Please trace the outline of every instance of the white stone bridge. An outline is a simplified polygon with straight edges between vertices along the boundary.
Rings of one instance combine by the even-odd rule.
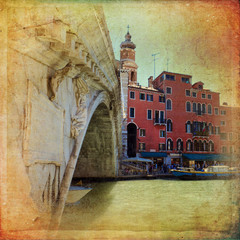
[[[54,219],[52,226],[56,226],[59,222],[64,206],[70,183],[73,177],[113,177],[117,175],[118,169],[118,158],[121,154],[121,131],[120,86],[116,73],[115,60],[109,35],[102,8],[87,4],[32,4],[19,6],[19,2],[15,2],[3,7],[1,23],[2,47],[1,73],[5,80],[0,87],[4,94],[3,107],[1,111],[1,132],[3,136],[1,154],[2,185],[1,190],[2,229],[9,230],[32,229],[40,227],[48,227],[50,218]]]

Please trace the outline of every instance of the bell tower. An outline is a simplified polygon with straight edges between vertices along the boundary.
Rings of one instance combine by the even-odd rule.
[[[128,70],[128,84],[131,85],[136,85],[137,83],[137,69],[138,67],[136,63],[135,62],[135,50],[136,46],[131,40],[131,36],[129,32],[129,25],[128,27],[128,31],[126,35],[125,36],[125,41],[122,42],[120,46],[121,50],[120,51],[120,68],[124,70]]]

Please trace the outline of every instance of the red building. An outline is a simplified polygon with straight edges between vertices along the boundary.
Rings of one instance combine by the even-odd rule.
[[[215,161],[223,159],[220,153],[240,153],[236,146],[239,141],[239,133],[236,138],[238,139],[234,146],[232,140],[227,141],[225,135],[230,138],[234,126],[231,122],[233,115],[233,111],[239,118],[239,107],[234,110],[230,107],[220,106],[219,101],[219,93],[204,88],[204,83],[200,81],[192,84],[192,76],[183,74],[168,72],[162,72],[155,80],[151,76],[148,80],[148,87],[143,87],[137,83],[137,65],[135,62],[135,44],[131,42],[131,36],[128,31],[125,37],[125,41],[120,44],[121,50],[119,67],[121,72],[120,79],[122,86],[122,98],[125,109],[123,129],[123,151],[127,157],[135,157],[136,155],[161,161],[168,164],[182,162],[184,158],[189,164],[195,164],[189,161],[201,161],[208,160]],[[227,123],[228,127],[228,132],[224,133]],[[224,115],[222,111],[228,112]]]

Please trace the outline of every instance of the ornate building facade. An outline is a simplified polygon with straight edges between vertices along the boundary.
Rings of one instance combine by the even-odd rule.
[[[235,108],[224,105],[220,106],[220,93],[209,90],[204,88],[204,83],[200,81],[193,84],[191,75],[182,74],[164,71],[157,78],[149,77],[148,82],[148,87],[141,86],[137,81],[137,65],[135,62],[135,50],[136,45],[132,42],[130,33],[128,32],[125,37],[125,41],[121,43],[120,58],[120,64],[119,64],[121,83],[125,87],[123,90],[122,99],[125,105],[123,123],[123,149],[124,157],[142,157],[149,158],[168,164],[178,163],[195,164],[196,161],[221,161],[225,159],[221,154],[231,154],[231,158],[240,153],[239,144],[239,128],[236,120],[239,119],[239,108]]]

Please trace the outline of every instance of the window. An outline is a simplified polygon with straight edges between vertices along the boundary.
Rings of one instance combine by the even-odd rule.
[[[202,91],[203,87],[202,85],[198,85],[198,89],[201,89]]]
[[[221,115],[226,115],[226,111],[225,110],[221,110]]]
[[[229,152],[232,153],[234,153],[234,146],[230,146],[229,148]]]
[[[209,94],[207,95],[208,99],[212,99],[212,96]]]
[[[186,83],[190,83],[190,79],[188,78],[182,77],[182,82]]]
[[[168,139],[167,142],[167,150],[173,150],[173,141],[170,139]]]
[[[185,93],[186,96],[190,96],[190,90],[186,90]]]
[[[152,119],[152,110],[147,110],[147,119],[150,120]]]
[[[193,145],[193,151],[199,151],[199,142],[196,140],[194,140]]]
[[[209,151],[212,152],[214,151],[214,144],[211,140],[209,143]]]
[[[206,94],[204,93],[202,93],[202,99],[205,99],[206,98]]]
[[[204,104],[202,104],[202,113],[205,114],[206,112],[206,105]]]
[[[192,144],[191,140],[188,140],[186,143],[186,147],[187,151],[192,151]]]
[[[146,132],[145,129],[140,129],[140,137],[145,137],[146,135],[145,136]]]
[[[145,94],[144,93],[140,93],[140,100],[145,100]]]
[[[169,98],[167,101],[167,110],[172,110],[172,102]]]
[[[209,128],[208,126],[209,134],[210,135],[214,134],[213,133],[213,127],[211,123],[209,123]]]
[[[155,117],[154,122],[155,124],[159,124],[163,123],[164,125],[165,121],[164,116],[164,111],[155,110]]]
[[[223,140],[227,140],[227,133],[221,133],[220,135],[220,139]]]
[[[199,142],[199,151],[203,151],[203,143],[200,139]]]
[[[130,99],[135,99],[135,92],[131,91],[130,92]]]
[[[167,74],[166,75],[166,80],[176,81],[175,80],[175,76]]]
[[[214,108],[214,111],[215,115],[219,115],[219,109],[218,108]]]
[[[202,109],[201,111],[202,107],[201,109],[201,105],[202,104],[198,103],[197,108],[197,114],[200,115],[202,114]]]
[[[160,130],[160,138],[162,138],[166,136],[166,134],[164,130]]]
[[[166,149],[166,145],[162,143],[160,143],[159,146],[159,151],[165,151]]]
[[[135,109],[134,108],[130,108],[130,118],[134,118],[135,116]]]
[[[159,102],[163,102],[164,104],[165,100],[165,96],[159,96]]]
[[[229,140],[232,141],[233,137],[233,133],[229,133]]]
[[[227,153],[227,147],[226,146],[222,146],[222,150],[221,148],[222,152],[223,153]]]
[[[208,145],[206,141],[204,139],[203,144],[203,151],[207,151],[208,149]]]
[[[172,94],[172,88],[170,87],[166,87],[166,93],[168,94]]]
[[[215,134],[218,135],[220,134],[220,127],[215,127]]]
[[[181,139],[178,139],[177,142],[177,150],[179,151],[183,151],[183,143]]]
[[[145,143],[139,143],[139,151],[145,151],[146,147]]]
[[[162,82],[164,80],[164,76],[163,74],[160,78],[160,82]]]
[[[189,120],[186,124],[186,133],[191,133],[191,122]]]
[[[221,126],[225,126],[226,125],[225,121],[222,121],[220,122]]]
[[[193,112],[197,112],[197,108],[196,105],[197,107],[196,103],[193,103]]]
[[[186,110],[187,112],[191,112],[191,103],[190,102],[186,102]]]
[[[168,132],[172,132],[172,122],[169,118],[167,121],[167,130]]]
[[[196,92],[192,92],[192,97],[196,97],[195,98],[197,97],[197,93]]]
[[[208,106],[208,114],[212,114],[212,107],[210,103]]]
[[[153,101],[153,95],[149,94],[147,94],[147,101]]]

